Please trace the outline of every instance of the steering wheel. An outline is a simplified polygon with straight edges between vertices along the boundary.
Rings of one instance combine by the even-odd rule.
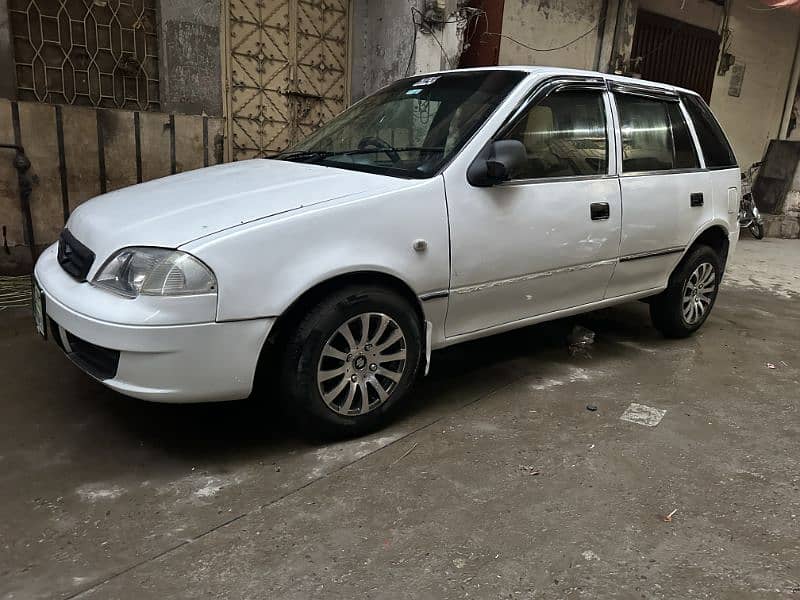
[[[393,163],[398,163],[402,160],[399,154],[392,145],[379,137],[363,137],[357,146],[359,150],[365,150],[371,147],[381,150],[386,154]]]

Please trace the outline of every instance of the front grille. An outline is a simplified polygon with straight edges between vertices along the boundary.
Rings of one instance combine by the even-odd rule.
[[[54,320],[50,319],[50,329],[54,339],[58,345],[76,365],[94,377],[100,380],[112,379],[116,376],[121,352],[92,344],[84,340],[63,329],[67,344],[61,335],[62,330]]]
[[[58,249],[58,261],[62,268],[75,279],[81,282],[86,281],[86,277],[95,259],[95,255],[90,249],[80,242],[65,228],[59,236]]]

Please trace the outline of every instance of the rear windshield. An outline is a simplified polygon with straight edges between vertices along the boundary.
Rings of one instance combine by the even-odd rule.
[[[697,96],[686,94],[682,96],[683,102],[693,122],[705,160],[707,168],[721,168],[736,167],[737,163],[733,151],[717,121],[703,100]]]

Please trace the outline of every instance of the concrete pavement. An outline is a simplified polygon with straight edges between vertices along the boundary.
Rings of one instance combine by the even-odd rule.
[[[422,381],[400,419],[384,431],[362,439],[336,444],[313,443],[294,430],[268,405],[251,402],[198,406],[163,406],[125,399],[94,383],[66,361],[55,346],[35,339],[27,312],[15,308],[0,312],[3,417],[0,429],[0,598],[620,598],[800,598],[800,390],[800,290],[792,287],[800,270],[800,243],[789,240],[744,240],[710,320],[695,338],[665,341],[650,327],[646,305],[637,303],[471,343],[434,354],[431,376]],[[598,333],[590,358],[569,356],[564,338],[576,322]],[[654,428],[619,419],[632,402],[667,412]],[[759,261],[775,255],[786,263],[771,276]]]

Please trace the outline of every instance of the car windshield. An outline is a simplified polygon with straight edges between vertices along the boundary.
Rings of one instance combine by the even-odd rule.
[[[300,143],[272,158],[303,162],[410,178],[426,178],[435,175],[460,149],[509,93],[525,76],[524,72],[507,70],[467,71],[409,78],[399,81],[358,102]]]

